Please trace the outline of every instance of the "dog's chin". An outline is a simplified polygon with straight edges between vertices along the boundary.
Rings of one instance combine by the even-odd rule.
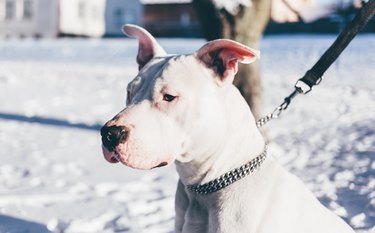
[[[125,165],[131,168],[141,170],[149,170],[157,168],[166,166],[170,164],[172,162],[166,161],[161,161],[154,164],[150,164],[138,163],[128,161],[124,161],[121,159],[120,159],[121,161],[120,162]]]
[[[147,159],[144,159],[140,161],[134,161],[131,156],[127,156],[116,150],[114,151],[109,151],[106,147],[102,146],[102,149],[104,157],[109,163],[116,163],[120,162],[125,165],[131,168],[141,170],[150,170],[152,169],[166,166],[173,162],[174,161],[169,161],[172,159],[168,159],[157,161],[151,164],[149,163],[144,163],[148,161]]]

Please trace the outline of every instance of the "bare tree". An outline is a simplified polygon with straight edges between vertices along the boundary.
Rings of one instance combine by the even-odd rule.
[[[193,4],[200,19],[204,35],[207,40],[211,40],[221,38],[226,38],[235,40],[248,46],[254,48],[259,48],[259,44],[266,26],[270,18],[271,6],[271,0],[231,0],[225,2],[233,4],[229,7],[221,6],[218,0],[193,0]],[[262,90],[260,78],[260,74],[259,61],[248,65],[240,65],[238,73],[234,83],[246,100],[250,107],[256,119],[259,119],[261,115],[261,98]],[[225,0],[221,0],[223,3]]]

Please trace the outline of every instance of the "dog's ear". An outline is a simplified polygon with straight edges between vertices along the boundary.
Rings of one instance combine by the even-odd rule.
[[[122,27],[122,31],[127,35],[131,37],[137,38],[139,42],[138,54],[137,57],[137,62],[139,66],[139,70],[149,62],[153,57],[166,55],[166,53],[163,48],[159,45],[153,36],[147,31],[141,27],[135,25],[129,24],[127,24]]]
[[[214,71],[222,82],[233,81],[234,77],[238,70],[238,62],[249,64],[253,62],[260,57],[260,52],[256,50],[234,41],[226,39],[219,39],[207,43],[193,54],[200,60],[208,67],[214,70]]]

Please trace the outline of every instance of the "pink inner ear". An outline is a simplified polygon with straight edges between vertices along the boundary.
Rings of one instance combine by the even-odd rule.
[[[243,59],[239,59],[239,57],[237,53],[230,49],[223,49],[220,53],[220,55],[219,55],[223,62],[223,64],[225,67],[225,71],[223,75],[224,76],[230,75],[229,74],[228,72],[232,72],[233,74],[233,75],[237,73],[238,69],[238,61]]]
[[[221,78],[223,80],[228,77],[230,76],[234,76],[238,71],[238,64],[237,59],[231,59],[233,60],[228,60],[225,66],[225,70]]]
[[[230,55],[229,60],[232,57],[236,58],[237,61],[245,64],[249,64],[253,62],[258,58],[260,57],[260,53],[258,50],[252,49],[243,45],[240,46],[236,44],[232,44],[225,49],[227,49],[231,51],[232,54]]]
[[[228,77],[233,77],[237,73],[238,69],[238,62],[248,64],[255,61],[259,56],[260,54],[258,50],[252,49],[244,45],[234,41],[226,39],[219,39],[207,43],[195,53],[195,56],[209,67],[213,69],[223,81],[225,79]]]
[[[235,75],[238,71],[238,66],[237,59],[231,59],[233,60],[229,60],[227,64],[227,68],[228,67],[227,69],[230,69],[233,70],[233,71]]]

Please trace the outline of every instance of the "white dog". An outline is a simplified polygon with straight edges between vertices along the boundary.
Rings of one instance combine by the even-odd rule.
[[[194,233],[309,233],[350,233],[354,232],[344,221],[325,208],[302,183],[299,179],[286,171],[271,158],[266,158],[265,142],[256,126],[255,121],[248,106],[232,83],[237,70],[237,63],[251,63],[259,57],[259,52],[231,40],[217,40],[209,42],[192,55],[168,55],[150,34],[142,28],[132,25],[124,25],[123,32],[139,40],[139,48],[137,59],[139,66],[139,74],[128,86],[126,108],[108,122],[101,130],[104,156],[110,162],[120,162],[130,167],[140,169],[149,169],[166,165],[175,162],[180,179],[176,194],[176,207],[175,232]]]

